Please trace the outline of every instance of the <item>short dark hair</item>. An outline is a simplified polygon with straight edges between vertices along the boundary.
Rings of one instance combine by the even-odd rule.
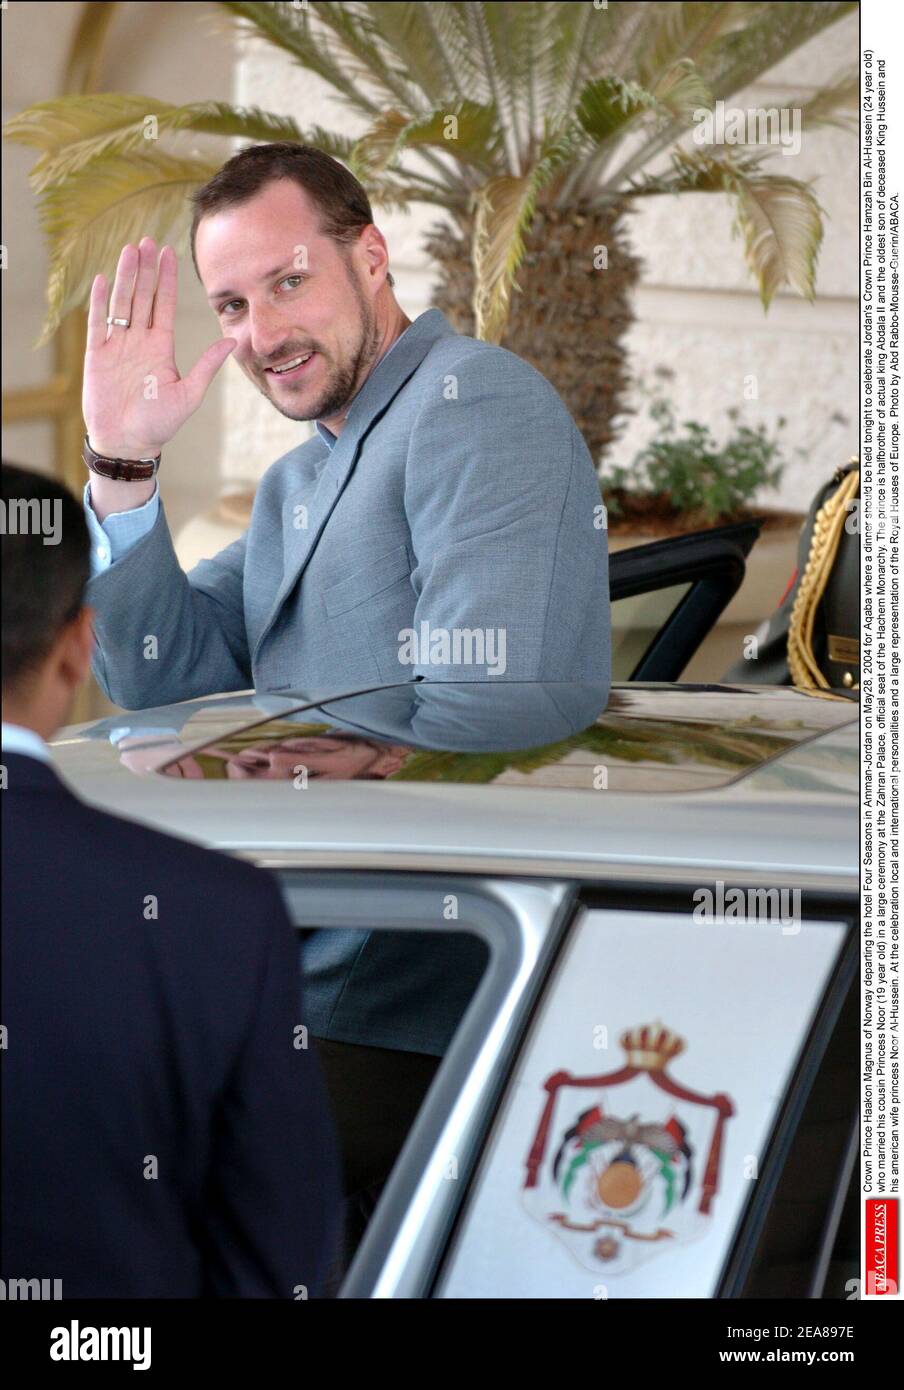
[[[370,200],[363,186],[342,163],[317,148],[294,142],[284,141],[249,146],[230,158],[217,173],[191,196],[193,215],[190,233],[190,247],[195,270],[199,275],[195,249],[197,229],[203,217],[250,200],[269,183],[283,178],[292,180],[306,192],[320,213],[322,233],[346,246],[355,241],[363,229],[374,221]],[[391,287],[395,284],[391,273],[387,273],[387,282]]]
[[[61,631],[81,610],[90,573],[90,537],[82,508],[70,492],[53,479],[3,461],[2,470],[2,689],[12,690],[45,659]],[[45,544],[51,519],[56,540]]]

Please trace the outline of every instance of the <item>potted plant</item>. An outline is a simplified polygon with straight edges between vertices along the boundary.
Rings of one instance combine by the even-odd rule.
[[[601,485],[607,508],[610,541],[651,539],[754,519],[760,520],[767,529],[801,518],[796,514],[774,511],[765,513],[753,500],[779,485],[785,466],[780,436],[787,422],[779,416],[774,435],[762,424],[752,427],[741,422],[737,406],[725,411],[730,433],[722,443],[718,442],[711,426],[688,418],[679,422],[662,384],[675,379],[673,370],[660,366],[653,372],[653,384],[639,392],[648,398],[648,416],[656,428],[628,465],[607,461],[600,472]]]
[[[739,656],[745,636],[754,633],[764,615],[775,610],[795,569],[803,514],[762,505],[761,498],[779,486],[787,463],[781,437],[787,421],[779,417],[772,432],[762,423],[752,427],[742,422],[738,408],[728,408],[721,442],[710,425],[691,419],[679,419],[663,385],[675,377],[671,369],[660,367],[653,372],[653,384],[639,394],[647,397],[649,418],[655,428],[627,465],[606,462],[601,471],[601,489],[606,508],[610,554],[666,537],[753,520],[760,526],[760,538],[748,556],[744,584],[719,619],[716,632],[708,640],[706,655],[698,654],[685,676],[692,679],[715,679]],[[628,600],[618,605],[612,616],[617,639],[631,630],[630,648],[643,647],[642,633],[653,636],[662,618],[659,606]],[[836,411],[828,425],[848,426],[848,420]]]

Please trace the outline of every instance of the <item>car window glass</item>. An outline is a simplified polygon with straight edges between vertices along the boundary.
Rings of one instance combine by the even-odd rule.
[[[611,605],[611,638],[612,680],[627,681],[649,647],[692,587],[690,583],[681,583],[613,601]]]

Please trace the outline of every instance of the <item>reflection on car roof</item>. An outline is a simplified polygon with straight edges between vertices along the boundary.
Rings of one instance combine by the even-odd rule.
[[[605,691],[579,683],[409,682],[330,697],[261,692],[146,710],[81,728],[81,738],[103,738],[129,771],[192,781],[304,780],[437,783],[596,791],[685,792],[721,787],[775,765],[838,728],[858,721],[857,705],[849,701],[817,699],[790,687],[627,685],[614,687],[600,713]],[[836,791],[856,786],[856,758],[849,771],[835,767]],[[807,762],[815,773],[820,765],[816,745]]]

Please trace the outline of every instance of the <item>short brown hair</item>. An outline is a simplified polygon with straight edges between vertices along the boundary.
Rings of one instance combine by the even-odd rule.
[[[270,182],[284,178],[291,179],[306,192],[320,213],[322,233],[344,245],[351,244],[374,219],[368,195],[358,180],[336,159],[317,148],[286,140],[250,146],[231,157],[213,177],[192,195],[193,217],[190,234],[190,248],[196,272],[195,242],[198,225],[203,217],[250,200]],[[386,281],[391,288],[395,281],[389,272]]]

